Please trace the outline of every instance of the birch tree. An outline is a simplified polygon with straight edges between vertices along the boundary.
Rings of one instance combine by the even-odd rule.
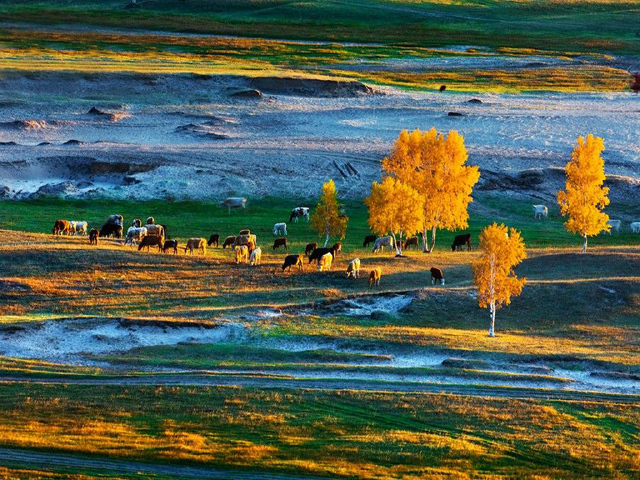
[[[369,209],[369,225],[372,231],[378,235],[382,236],[390,234],[394,241],[397,256],[402,255],[401,242],[403,235],[412,235],[420,230],[423,222],[424,198],[410,186],[395,178],[387,177],[381,183],[373,182],[370,195],[364,201]]]
[[[608,215],[602,211],[609,202],[608,196],[609,188],[602,186],[606,178],[604,171],[604,160],[601,155],[604,148],[603,139],[589,135],[586,139],[579,137],[570,162],[565,166],[566,180],[565,190],[558,192],[557,197],[561,210],[561,215],[570,217],[564,224],[567,231],[579,234],[583,239],[583,246],[582,253],[586,253],[588,237],[597,235],[603,231],[610,231],[611,226],[606,223],[609,219]]]
[[[483,230],[480,236],[480,258],[472,263],[474,283],[478,291],[478,303],[481,308],[489,308],[490,314],[490,321],[489,336],[494,338],[496,310],[503,305],[510,305],[511,297],[520,295],[526,282],[526,278],[518,278],[512,268],[521,263],[526,257],[525,245],[520,233],[513,228],[509,229],[504,225],[498,225],[494,223]]]
[[[437,229],[451,230],[462,229],[468,227],[468,204],[473,201],[472,194],[474,185],[478,182],[480,175],[478,167],[465,165],[468,158],[462,135],[455,131],[450,131],[446,137],[432,129],[424,132],[417,130],[412,132],[402,131],[394,145],[391,155],[383,160],[382,167],[387,174],[395,177],[414,188],[423,198],[424,218],[422,228],[423,252],[431,252],[435,246]],[[428,242],[428,230],[431,230],[431,243]]]
[[[324,247],[326,247],[331,237],[336,236],[342,239],[346,234],[347,225],[349,220],[347,216],[341,214],[337,198],[337,194],[335,184],[333,180],[329,180],[323,184],[320,200],[310,218],[310,225],[318,234],[318,236],[325,236]]]

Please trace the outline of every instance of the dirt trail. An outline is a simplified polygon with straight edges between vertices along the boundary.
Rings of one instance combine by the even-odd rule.
[[[184,374],[169,375],[128,376],[101,378],[77,378],[61,376],[57,378],[17,377],[0,377],[0,382],[17,383],[31,383],[115,386],[239,386],[243,387],[330,390],[377,391],[400,393],[442,393],[486,397],[551,400],[598,401],[640,404],[640,395],[599,393],[568,390],[553,390],[541,388],[507,387],[429,383],[383,382],[374,382],[334,379],[301,379],[234,375],[224,376]]]
[[[0,460],[4,466],[36,466],[40,468],[46,466],[46,470],[72,470],[85,469],[93,471],[99,470],[101,474],[112,474],[159,475],[180,478],[191,478],[267,480],[326,479],[327,477],[300,476],[289,474],[270,473],[254,471],[230,470],[213,468],[139,462],[57,453],[41,452],[23,449],[9,448],[0,448]]]

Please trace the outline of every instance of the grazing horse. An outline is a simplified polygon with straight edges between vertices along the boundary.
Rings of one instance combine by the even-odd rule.
[[[377,240],[377,236],[375,235],[367,235],[364,240],[363,243],[363,248],[365,248],[369,246],[369,244],[373,243]]]
[[[463,234],[455,236],[451,249],[454,251],[458,250],[458,251],[462,250],[462,245],[467,245],[467,250],[470,251],[471,249],[471,233],[466,233],[468,234]]]

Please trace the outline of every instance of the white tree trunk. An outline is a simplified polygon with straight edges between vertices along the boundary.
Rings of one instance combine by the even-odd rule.
[[[583,235],[583,245],[582,252],[583,254],[586,253],[587,249],[587,234]]]
[[[495,334],[495,316],[496,312],[495,303],[493,300],[490,305],[490,321],[489,336],[494,338]]]
[[[393,233],[391,234],[394,242],[395,252],[396,250],[396,256],[401,256],[401,252],[402,253],[397,240],[396,237],[395,233]]]
[[[325,236],[324,247],[326,248],[330,238],[329,234],[327,233]]]

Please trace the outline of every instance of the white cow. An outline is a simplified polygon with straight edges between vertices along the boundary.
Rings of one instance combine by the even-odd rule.
[[[536,219],[544,217],[548,217],[548,210],[547,206],[543,205],[533,205],[534,217]]]
[[[128,227],[126,238],[124,243],[127,245],[134,245],[139,243],[148,233],[147,227]]]
[[[222,207],[227,207],[229,213],[232,208],[235,209],[242,208],[243,210],[247,208],[246,207],[247,199],[243,197],[229,197],[220,203]]]
[[[630,225],[630,226],[632,233],[636,234],[640,233],[640,221],[636,221],[638,222],[632,222]]]
[[[304,217],[308,223],[309,221],[309,214],[310,208],[308,207],[295,207],[291,212],[289,220],[290,223],[292,220],[296,223],[298,223],[298,218],[300,217]]]
[[[332,264],[333,256],[331,253],[325,253],[320,259],[318,263],[318,270],[321,271],[330,270]]]
[[[609,232],[610,236],[614,230],[617,233],[621,232],[620,231],[621,226],[622,222],[619,220],[615,219],[605,222],[612,227],[611,228]]]
[[[381,237],[376,240],[373,247],[372,252],[373,254],[383,251],[384,247],[388,247],[391,251],[395,246],[393,238],[394,237],[388,236],[385,237]]]
[[[70,234],[75,235],[75,234],[86,235],[88,231],[88,222],[84,221],[70,221]]]
[[[361,263],[359,258],[356,258],[349,262],[346,272],[346,278],[348,278],[352,277],[355,279],[357,279],[359,275]]]
[[[282,235],[286,236],[287,234],[287,227],[286,223],[282,222],[274,224],[273,231],[273,235]]]
[[[250,255],[249,261],[250,265],[254,266],[262,264],[261,263],[261,255],[262,251],[260,247],[258,247],[253,250]]]
[[[237,246],[234,248],[235,262],[236,264],[245,263],[249,261],[249,252],[248,248],[245,244],[244,246]]]

